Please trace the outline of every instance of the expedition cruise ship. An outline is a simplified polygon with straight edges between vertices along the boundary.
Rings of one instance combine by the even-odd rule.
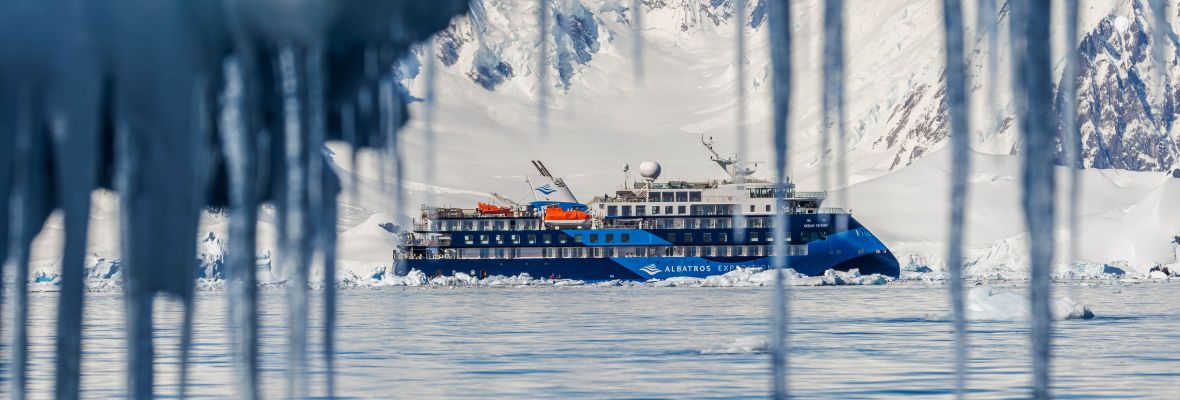
[[[775,183],[749,178],[754,169],[741,164],[736,157],[722,157],[702,138],[714,161],[726,171],[730,180],[658,182],[661,168],[656,162],[646,161],[639,168],[644,179],[586,203],[578,202],[564,181],[552,175],[541,161],[532,162],[538,174],[525,176],[535,201],[521,205],[497,194],[495,204],[480,203],[474,208],[423,207],[411,230],[401,232],[395,257],[396,271],[402,275],[414,268],[429,275],[452,275],[459,272],[482,278],[495,275],[513,276],[525,273],[535,277],[587,280],[642,280],[719,275],[740,267],[771,268],[775,240],[787,240],[788,266],[801,274],[820,275],[829,269],[844,270],[858,269],[863,274],[877,273],[895,277],[900,273],[899,264],[887,247],[845,210],[821,207],[826,193],[796,191],[793,183],[786,184],[784,202],[788,220],[786,237],[779,239],[773,233],[776,194]]]

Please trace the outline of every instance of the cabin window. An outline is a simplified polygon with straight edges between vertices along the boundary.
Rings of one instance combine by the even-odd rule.
[[[624,205],[623,207],[622,205],[622,216],[626,217],[632,215],[632,206],[628,205]]]
[[[489,244],[489,236],[487,235],[480,235],[480,244]]]
[[[651,192],[648,197],[650,202],[660,202],[661,197],[661,193],[659,192]]]
[[[685,243],[691,243],[693,240],[693,234],[691,233],[684,233],[683,238]]]
[[[652,215],[656,215],[660,214],[660,207],[658,206],[651,206],[651,213]]]
[[[628,233],[622,233],[621,235],[620,233],[620,238],[621,242],[626,243],[628,243],[630,238]]]
[[[679,202],[687,202],[688,200],[688,193],[686,192],[676,192],[676,201]]]
[[[765,205],[765,210],[766,212],[770,212],[771,210],[771,206],[772,205],[769,204]]]
[[[635,206],[635,215],[638,216],[645,216],[646,214],[646,206],[642,205],[639,205]]]
[[[602,256],[602,249],[600,248],[595,248],[591,249],[591,256],[595,258],[601,258]]]
[[[552,243],[552,239],[551,241],[552,235],[550,234],[543,234],[542,237],[542,241],[544,244],[548,244]]]
[[[686,214],[686,206],[681,205],[683,206],[678,206],[677,211],[677,213],[682,215],[685,214]]]
[[[708,243],[710,243],[712,240],[712,234],[710,233],[704,233],[703,232],[702,237],[703,242]]]
[[[667,241],[670,242],[676,242],[676,233],[672,232],[674,233],[668,233],[667,236]]]
[[[664,214],[669,214],[667,215],[673,214],[673,206],[665,206],[664,209]]]
[[[674,200],[674,192],[662,192],[660,196],[660,200],[658,201],[665,202],[673,202]]]
[[[760,232],[751,232],[749,233],[750,237],[750,242],[758,242],[760,239]]]
[[[719,236],[718,241],[723,243],[728,242],[728,233],[719,233],[718,236]]]
[[[501,244],[503,243],[503,239],[502,235],[496,234],[498,235],[494,235],[494,242],[497,244]]]
[[[617,209],[618,207],[614,205],[611,205],[607,207],[607,215],[610,216],[614,216],[618,215],[618,211]]]
[[[717,256],[723,256],[721,257],[729,256],[729,248],[724,246],[722,246],[717,248]]]
[[[497,230],[503,230],[504,228],[504,221],[495,221],[494,224],[494,229]]]
[[[717,227],[720,228],[730,228],[730,219],[719,219],[721,220],[717,220]]]
[[[605,234],[605,238],[604,242],[609,243],[615,242],[614,241],[614,235],[612,234]]]
[[[598,235],[596,234],[591,234],[587,235],[589,239],[589,243],[597,243],[598,241]],[[578,237],[576,236],[575,236],[576,238]],[[574,240],[577,241],[577,240],[578,239]]]
[[[464,238],[464,243],[468,245],[472,245],[473,244],[472,235],[465,235]]]
[[[558,237],[558,239],[559,243],[563,244],[567,243],[568,239],[568,236],[559,234],[557,237]]]
[[[689,201],[692,202],[700,202],[702,197],[702,192],[698,191],[694,191],[689,193]]]
[[[704,256],[712,256],[712,247],[707,246],[701,248],[702,251],[701,255]]]
[[[576,234],[574,235],[573,236],[573,242],[576,243],[583,243],[582,236],[581,234]]]
[[[520,244],[520,236],[515,234],[510,236],[512,244]]]
[[[530,244],[536,244],[536,236],[535,234],[531,234],[527,236],[527,243]]]
[[[697,249],[694,247],[687,247],[685,250],[685,255],[690,257],[694,257],[697,253]]]

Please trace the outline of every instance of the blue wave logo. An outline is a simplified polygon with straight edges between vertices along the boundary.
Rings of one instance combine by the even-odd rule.
[[[536,188],[536,191],[540,192],[545,195],[547,196],[557,191],[548,184],[546,184]]]
[[[660,269],[653,264],[650,264],[642,268],[640,268],[640,270],[646,273],[650,276],[653,276],[661,272]]]

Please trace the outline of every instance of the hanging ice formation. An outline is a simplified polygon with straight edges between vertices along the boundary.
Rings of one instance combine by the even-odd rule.
[[[737,98],[735,128],[737,140],[737,159],[747,165],[737,165],[739,173],[735,175],[738,185],[744,184],[747,177],[749,163],[746,158],[748,143],[748,133],[746,128],[747,112],[746,107],[747,99],[745,53],[746,49],[746,18],[747,8],[745,0],[733,0],[733,11],[735,18],[735,60],[736,80],[735,89]],[[740,212],[733,212],[731,221],[735,238],[739,241],[744,240],[746,221],[744,213]],[[740,185],[738,189],[745,189]]]
[[[280,264],[288,283],[291,321],[289,395],[297,398],[312,395],[304,382],[309,271],[313,254],[322,256],[325,272],[327,395],[332,396],[334,301],[335,206],[339,185],[321,152],[325,140],[344,140],[355,148],[382,148],[406,119],[402,97],[385,104],[394,114],[383,130],[377,102],[378,82],[392,73],[393,63],[415,43],[445,28],[452,17],[467,10],[467,1],[358,0],[345,2],[263,0],[245,1],[128,0],[114,4],[69,0],[9,0],[0,4],[0,110],[0,261],[12,248],[17,273],[13,324],[12,387],[15,398],[25,397],[26,374],[28,246],[53,209],[62,209],[66,228],[57,332],[55,397],[76,398],[79,394],[83,300],[82,269],[91,192],[99,187],[118,191],[127,313],[129,398],[150,398],[155,395],[152,309],[159,293],[184,302],[179,395],[184,395],[191,330],[197,220],[203,206],[228,207],[231,221],[227,266],[237,398],[258,398],[257,305],[254,244],[259,203],[274,202],[280,217]]]
[[[1077,105],[1079,64],[1082,58],[1074,44],[1078,39],[1078,22],[1079,0],[1066,0],[1064,5],[1065,9],[1065,26],[1064,33],[1066,45],[1063,49],[1066,57],[1061,88],[1063,95],[1062,109],[1059,113],[1062,117],[1062,146],[1065,156],[1065,164],[1069,171],[1068,230],[1070,234],[1069,244],[1065,261],[1070,262],[1078,261],[1078,235],[1079,229],[1078,219],[1080,203],[1080,176],[1082,143],[1077,121]]]
[[[952,156],[950,213],[947,266],[950,277],[949,282],[955,349],[955,392],[958,399],[966,395],[968,351],[962,269],[963,265],[963,241],[966,215],[967,179],[969,172],[970,132],[968,115],[969,101],[965,72],[964,30],[962,6],[960,0],[944,0],[943,5],[944,10],[946,87],[949,109]]]
[[[823,28],[823,84],[822,106],[824,118],[821,129],[821,173],[822,187],[826,190],[832,188],[838,189],[834,201],[849,210],[848,196],[844,195],[846,191],[846,135],[844,101],[844,67],[843,18],[844,0],[826,0],[824,8]],[[827,155],[832,152],[836,153],[836,179],[833,185],[830,179],[829,162]],[[836,215],[837,232],[847,229],[848,219],[846,214]],[[833,127],[835,131],[836,146],[834,150],[829,149]]]
[[[1033,382],[1031,398],[1049,399],[1052,319],[1050,305],[1050,278],[1054,246],[1054,198],[1055,186],[1054,163],[1056,129],[1052,106],[1051,65],[1049,38],[1050,6],[1048,2],[1014,2],[1009,4],[1011,15],[1011,31],[1013,59],[1013,88],[1016,116],[1021,135],[1021,150],[1023,166],[1023,204],[1026,226],[1029,232],[1030,268],[1031,335],[1033,363]]]
[[[775,183],[777,210],[775,214],[773,232],[774,237],[783,238],[788,230],[787,223],[787,182],[789,147],[789,103],[791,88],[791,16],[789,0],[770,0],[768,10],[772,77],[773,107],[773,127]],[[788,308],[784,269],[788,268],[786,253],[786,240],[775,240],[773,247],[773,266],[777,272],[775,278],[776,282],[771,311],[772,335],[770,344],[772,369],[772,394],[775,399],[788,398],[787,339]]]
[[[537,79],[538,133],[543,139],[548,134],[548,101],[550,84],[548,75],[549,71],[549,28],[551,13],[550,0],[538,0],[538,22],[537,55]]]

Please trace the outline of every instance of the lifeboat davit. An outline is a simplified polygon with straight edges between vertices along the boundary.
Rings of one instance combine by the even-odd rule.
[[[503,207],[497,206],[490,204],[479,202],[477,205],[477,209],[481,215],[496,215],[511,216],[513,213],[511,209],[507,207]]]
[[[544,222],[549,225],[568,226],[576,226],[586,224],[591,218],[590,214],[586,212],[577,210],[564,210],[559,207],[553,206],[545,209],[544,218]]]

